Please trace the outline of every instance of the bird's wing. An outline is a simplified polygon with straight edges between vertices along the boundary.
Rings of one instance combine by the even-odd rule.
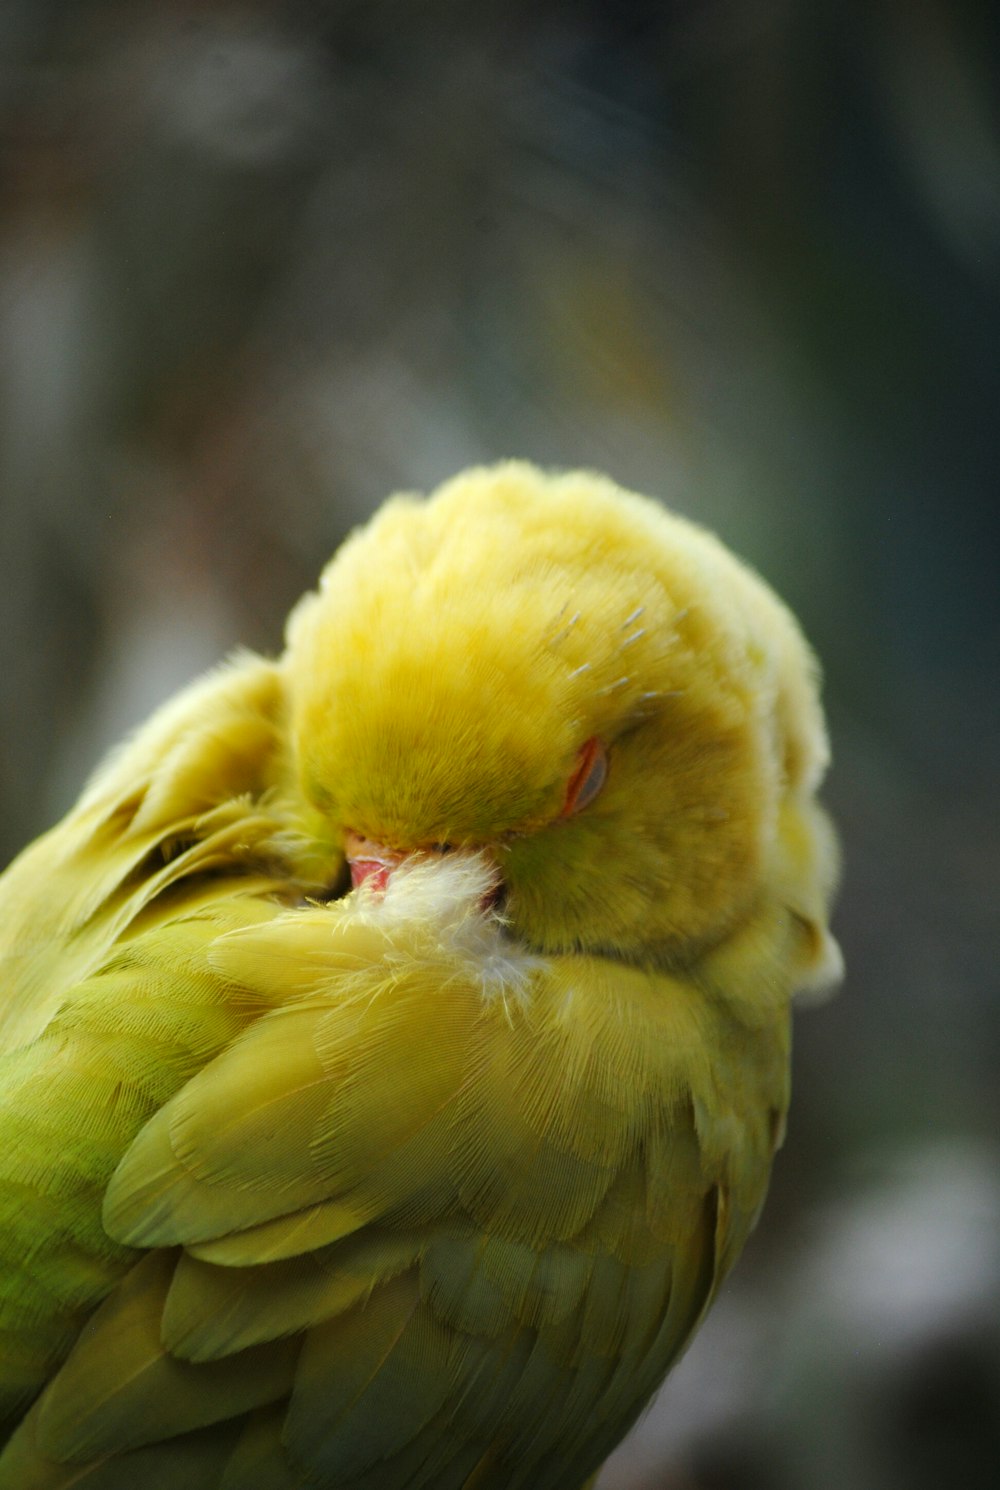
[[[233,889],[227,903],[210,909],[195,905],[168,924],[127,941],[92,974],[63,992],[58,1012],[33,1041],[0,1055],[0,1425],[28,1402],[62,1361],[89,1315],[129,1265],[136,1254],[108,1236],[100,1220],[103,1193],[119,1159],[145,1121],[178,1087],[238,1034],[252,1015],[232,999],[232,987],[206,965],[206,950],[223,930],[260,921],[268,906]]]
[[[274,870],[281,853],[276,841],[283,827],[267,804],[280,745],[281,683],[276,666],[248,653],[196,682],[162,707],[131,740],[110,755],[67,817],[23,851],[0,877],[0,1054],[29,1045],[44,1029],[77,984],[96,969],[125,935],[187,907],[220,899],[217,875],[224,867],[261,892],[278,888],[288,869]]]
[[[657,1107],[657,1074],[619,1028],[617,1056],[629,1075],[600,1060],[565,1009],[567,989],[539,982],[522,1003],[487,997],[451,948],[420,928],[386,927],[344,906],[305,907],[217,941],[214,966],[274,1005],[179,1090],[143,1128],[107,1188],[105,1225],[120,1243],[152,1249],[109,1297],[0,1460],[1,1490],[184,1484],[232,1490],[279,1490],[308,1485],[575,1489],[608,1451],[688,1337],[711,1293],[718,1269],[719,1188],[705,1177],[690,1095],[679,1081],[671,1105]]]
[[[85,1319],[128,1265],[129,1250],[110,1240],[99,1221],[104,1187],[126,1147],[152,1112],[261,1010],[231,1002],[232,985],[207,964],[207,948],[224,931],[263,921],[279,912],[276,895],[299,892],[282,853],[283,824],[269,802],[280,743],[281,688],[275,665],[248,655],[204,678],[169,703],[100,769],[78,804],[57,827],[26,849],[0,878],[0,1427],[32,1397],[66,1353]]]

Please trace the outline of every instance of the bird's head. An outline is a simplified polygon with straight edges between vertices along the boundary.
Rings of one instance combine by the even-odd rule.
[[[675,956],[719,937],[754,902],[783,792],[811,786],[825,763],[825,744],[808,654],[793,620],[768,589],[707,533],[601,478],[580,473],[550,477],[521,462],[457,476],[427,500],[398,496],[346,542],[290,620],[286,661],[299,789],[352,861],[354,880],[382,881],[404,857],[475,848],[495,859],[511,932],[541,951],[591,950],[626,957]]]

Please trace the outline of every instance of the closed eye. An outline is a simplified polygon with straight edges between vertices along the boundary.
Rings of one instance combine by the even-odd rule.
[[[608,768],[608,758],[606,750],[600,739],[595,736],[587,740],[579,752],[576,765],[567,785],[566,794],[560,816],[564,817],[575,814],[590,805],[600,792],[606,779]]]

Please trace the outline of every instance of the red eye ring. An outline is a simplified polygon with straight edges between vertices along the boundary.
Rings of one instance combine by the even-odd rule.
[[[608,769],[608,759],[606,750],[601,740],[595,736],[587,740],[579,752],[576,765],[568,783],[564,803],[560,813],[561,818],[572,815],[586,808],[597,797],[605,782]]]

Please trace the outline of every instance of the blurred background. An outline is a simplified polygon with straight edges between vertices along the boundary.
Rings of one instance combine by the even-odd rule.
[[[426,489],[465,464],[516,454],[557,466],[592,465],[714,527],[789,599],[824,661],[835,757],[827,798],[842,828],[847,866],[836,922],[850,974],[837,1000],[799,1015],[793,1117],[763,1223],[701,1337],[637,1431],[606,1467],[600,1490],[973,1490],[1000,1482],[1000,994],[997,989],[1000,309],[1000,7],[940,0],[595,0],[225,3],[220,0],[1,0],[0,11],[0,855],[4,861],[68,805],[102,749],[170,691],[240,642],[277,651],[284,615],[343,535],[394,488]]]

